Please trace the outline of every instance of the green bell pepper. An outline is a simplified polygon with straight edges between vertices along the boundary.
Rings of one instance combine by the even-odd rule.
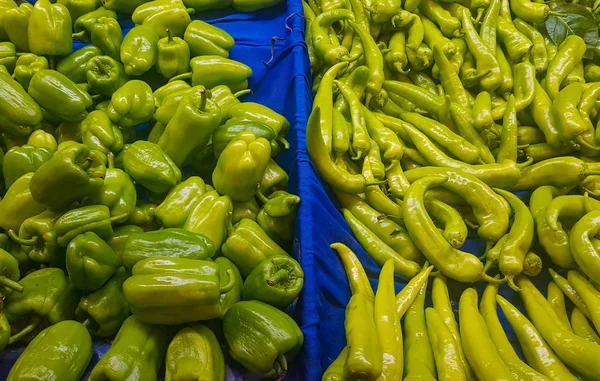
[[[114,59],[108,56],[100,56],[88,61],[86,67],[86,79],[91,91],[104,96],[111,97],[115,92],[129,81],[129,77],[125,73],[123,65]]]
[[[18,50],[26,52],[30,51],[28,32],[29,23],[33,8],[33,5],[27,2],[24,2],[17,7],[8,9],[3,12],[3,26],[11,42],[13,42]]]
[[[77,122],[82,120],[88,115],[88,109],[92,108],[93,102],[91,96],[63,74],[53,70],[39,70],[31,79],[29,86],[28,91],[32,98],[43,108],[62,121],[73,122]]]
[[[117,270],[119,266],[116,254],[109,245],[96,234],[89,231],[85,233],[80,234],[70,241],[66,253],[66,267],[70,278],[75,286],[85,291],[90,292],[97,290],[103,286],[113,275]]]
[[[155,230],[159,228],[156,223],[155,216],[155,210],[157,206],[156,204],[142,202],[138,200],[136,206],[131,214],[125,223],[125,224],[137,226],[141,228],[145,231],[150,231]]]
[[[61,217],[60,213],[45,211],[37,215],[27,218],[21,225],[16,237],[14,230],[9,230],[9,235],[16,243],[20,244],[27,254],[30,259],[38,263],[57,265],[64,261],[64,250],[58,245],[57,236],[54,230],[57,220]]]
[[[132,14],[136,9],[138,7],[151,0],[106,0],[103,5],[106,8],[117,12],[121,12],[127,14]]]
[[[243,102],[235,105],[229,109],[228,115],[230,119],[233,118],[240,120],[254,121],[262,123],[270,127],[275,131],[277,135],[284,139],[286,136],[290,125],[287,119],[282,115],[274,111],[268,107],[254,102]],[[285,146],[286,144],[282,142]]]
[[[157,380],[159,371],[162,366],[168,343],[168,335],[163,327],[148,325],[137,320],[134,316],[129,316],[119,330],[107,353],[103,356],[93,369],[87,381],[100,381],[111,380],[115,381],[138,380]]]
[[[64,122],[59,125],[56,129],[54,133],[54,137],[55,137],[58,144],[60,144],[68,141],[72,141],[80,143],[82,142],[81,131],[81,122],[72,123]]]
[[[234,94],[228,86],[223,85],[219,85],[211,89],[212,100],[218,105],[221,110],[222,117],[221,119],[221,123],[226,122],[228,118],[229,109],[233,106],[240,103],[239,98],[244,95],[252,94],[251,90],[247,89],[240,91]]]
[[[178,90],[170,94],[164,99],[162,103],[157,109],[154,116],[155,119],[166,126],[174,116],[182,99],[187,96],[195,93],[206,88],[203,86],[196,86],[194,87],[190,87]],[[174,81],[177,82],[182,82],[180,81]]]
[[[10,9],[17,8],[17,4],[12,0],[0,0],[0,41],[5,41],[9,40],[9,37],[5,29],[5,23],[4,19],[6,11]]]
[[[157,71],[167,79],[169,79],[175,76],[189,71],[190,54],[190,50],[187,43],[179,37],[173,37],[172,31],[169,29],[167,30],[168,36],[160,39],[158,43],[158,56],[156,66]]]
[[[85,14],[76,19],[74,25],[74,29],[73,38],[79,40],[83,42],[91,42],[91,33],[93,25],[101,18],[111,18],[116,19],[117,17],[116,12],[109,10],[102,6],[95,10],[91,12]]]
[[[165,131],[159,139],[158,144],[177,166],[182,167],[189,155],[195,150],[204,148],[209,142],[214,130],[218,127],[221,119],[220,111],[218,107],[207,95],[208,90],[201,88],[196,92],[186,96],[182,100],[175,114],[166,127]]]
[[[257,138],[255,133],[245,131],[238,134],[237,137],[228,144],[219,157],[216,168],[212,175],[212,179],[214,187],[220,194],[230,196],[232,200],[239,201],[246,201],[255,196],[259,184],[260,184],[270,160],[271,150],[269,141],[263,138]]]
[[[203,179],[197,176],[193,176],[180,183],[171,189],[164,201],[158,205],[155,211],[155,217],[159,223],[166,228],[183,228],[188,217],[206,191],[205,183]]]
[[[258,191],[258,196],[264,204],[257,217],[257,222],[270,237],[277,242],[282,244],[293,240],[295,231],[295,225],[300,197],[296,196],[284,191],[275,191],[267,198]]]
[[[19,269],[22,275],[23,274],[27,273],[31,270],[37,267],[37,264],[29,258],[27,253],[20,244],[17,243],[12,240],[9,240],[8,246],[6,249],[12,257],[16,259],[18,263]]]
[[[268,258],[259,265],[249,274],[244,283],[241,293],[242,300],[256,300],[261,301],[283,310],[289,306],[299,295],[303,287],[303,282],[304,274],[299,263],[289,256],[275,256]]]
[[[183,2],[186,7],[193,8],[198,12],[202,12],[212,10],[227,8],[231,6],[233,0],[183,0]]]
[[[236,41],[227,32],[217,27],[200,20],[195,20],[189,24],[185,32],[184,38],[186,43],[188,44],[193,57],[204,55],[214,55],[229,58],[229,52],[233,47]]]
[[[191,325],[193,326],[183,328],[177,333],[169,345],[166,356],[166,368],[165,381],[174,381],[186,379],[192,379],[196,381],[223,381],[225,378],[225,360],[219,343],[214,333],[208,327],[198,324]]]
[[[177,259],[181,258],[199,260],[208,260],[214,256],[218,247],[204,235],[176,228],[169,228],[150,232],[134,233],[130,235],[125,244],[122,254],[122,263],[128,273],[131,273],[134,266],[139,262],[145,259],[159,257]]]
[[[6,250],[8,250],[8,248],[10,245],[11,241],[7,234],[5,233],[0,233],[0,248]]]
[[[181,172],[175,163],[164,152],[159,145],[144,141],[135,141],[125,152],[123,159],[124,171],[131,176],[133,180],[155,193],[163,193],[167,192],[181,180]]]
[[[215,55],[194,57],[190,62],[191,72],[182,74],[171,78],[171,81],[191,78],[193,87],[201,85],[210,88],[220,85],[226,85],[234,92],[240,91],[248,88],[248,79],[252,74],[252,69],[243,63],[219,56]]]
[[[51,152],[44,148],[38,148],[28,145],[23,145],[25,146],[11,148],[5,155],[2,165],[4,177],[5,187],[7,189],[18,179],[25,174],[31,172],[36,172],[41,165],[50,160],[53,156]]]
[[[229,143],[236,138],[238,134],[245,131],[254,133],[257,138],[262,138],[267,139],[270,143],[272,153],[271,156],[273,156],[273,152],[277,152],[279,148],[277,141],[278,137],[275,131],[270,127],[262,123],[253,121],[246,121],[235,119],[229,119],[225,124],[221,124],[214,132],[212,138],[213,149],[215,157],[218,158]]]
[[[278,190],[284,190],[287,186],[289,178],[288,173],[278,165],[272,158],[268,165],[260,184],[260,188],[261,192],[265,195],[269,195],[274,192]]]
[[[123,291],[133,314],[138,320],[151,324],[175,325],[184,323],[217,318],[220,313],[220,295],[231,290],[235,283],[230,274],[228,279],[220,279],[220,275],[218,265],[211,261],[206,261],[184,258],[172,258],[158,257],[145,259],[137,263],[132,270],[132,276],[123,283]]]
[[[0,74],[2,74],[10,77],[11,75],[8,70],[4,65],[0,65]]]
[[[1,351],[2,353],[9,343],[11,333],[11,329],[10,324],[7,319],[5,314],[0,312],[0,353]]]
[[[275,6],[282,3],[284,0],[232,0],[232,5],[233,9],[239,12],[244,12],[248,13]]]
[[[170,30],[174,36],[181,36],[184,32],[191,21],[190,14],[194,13],[194,9],[187,9],[181,1],[163,0],[155,0],[138,7],[132,15],[132,21],[137,25],[143,25],[152,29],[157,32],[160,38],[167,37],[167,30]]]
[[[154,91],[153,95],[155,103],[155,107],[157,108],[161,106],[164,100],[172,94],[178,91],[190,89],[191,87],[187,82],[179,80],[181,81],[177,81],[171,82],[166,84]]]
[[[221,248],[222,254],[233,262],[238,268],[245,278],[259,265],[267,259],[274,256],[279,255],[287,256],[287,253],[268,236],[256,222],[249,219],[244,219],[234,226],[226,241]]]
[[[64,75],[76,84],[86,83],[86,67],[88,62],[94,57],[102,55],[102,50],[96,46],[86,46],[64,58],[58,63],[56,70]]]
[[[63,211],[72,204],[98,191],[103,185],[106,169],[103,163],[96,161],[94,154],[86,145],[73,142],[71,145],[62,150],[55,153],[54,157],[40,167],[31,178],[31,193],[34,199],[40,203],[47,206],[50,211]]]
[[[72,53],[73,42],[72,35],[72,21],[67,7],[62,4],[53,4],[48,0],[37,0],[30,16],[28,29],[29,51],[34,54],[40,55],[51,56],[51,62],[54,56],[68,55]]]
[[[79,235],[88,232],[93,232],[102,239],[108,239],[113,235],[112,222],[119,218],[110,216],[110,211],[108,207],[104,205],[91,205],[70,210],[65,213],[56,221],[55,229],[58,244],[63,247],[67,247],[71,241]]]
[[[62,321],[72,319],[80,296],[79,292],[60,268],[44,268],[30,273],[23,277],[19,282],[23,287],[23,293],[11,293],[4,302],[4,313],[13,327],[10,343],[19,341],[38,329],[45,324],[55,324]]]
[[[89,31],[90,29],[91,42],[96,46],[100,48],[104,54],[116,60],[120,59],[121,48],[123,41],[122,29],[118,21],[111,17],[99,17],[94,23],[90,25]]]
[[[27,136],[42,123],[43,115],[41,108],[35,101],[23,88],[20,84],[8,75],[0,73],[0,129],[9,134],[17,136]]]
[[[31,78],[39,71],[49,69],[49,65],[48,61],[45,57],[41,57],[34,54],[29,53],[25,53],[18,58],[14,72],[13,76],[17,82],[22,85],[24,89],[28,89]]]
[[[118,152],[122,149],[124,144],[122,133],[118,126],[113,123],[107,114],[104,111],[96,110],[89,113],[81,123],[82,141],[92,150],[96,150],[107,154],[110,152]]]
[[[65,5],[68,10],[71,17],[72,22],[75,23],[78,18],[86,14],[90,13],[94,11],[101,6],[101,0],[57,0],[57,3]]]
[[[122,258],[126,243],[130,235],[136,233],[143,233],[144,231],[141,227],[134,225],[124,225],[114,229],[114,233],[112,237],[106,241],[116,254],[119,264],[122,264]]]
[[[14,44],[10,42],[0,42],[0,65],[4,65],[8,69],[9,73],[13,71],[16,65],[17,57],[17,53],[16,48]],[[182,72],[188,71],[187,69]]]
[[[19,261],[4,249],[0,249],[0,295],[4,297],[8,296],[14,291],[21,293],[24,289],[22,285],[18,283],[20,276]]]
[[[22,223],[28,218],[40,214],[45,210],[45,206],[35,200],[30,189],[30,184],[34,173],[28,173],[16,180],[8,190],[4,197],[0,202],[0,226],[6,231],[13,230],[18,232]]]
[[[233,202],[232,223],[234,225],[246,218],[256,221],[258,214],[260,210],[259,206],[255,198],[253,198],[247,201],[241,202],[237,201]]]
[[[218,257],[213,260],[219,266],[220,276],[224,280],[228,273],[234,278],[234,287],[226,293],[221,294],[220,299],[221,312],[219,318],[223,318],[226,312],[235,304],[241,300],[241,292],[243,285],[243,279],[237,267],[228,259],[224,257]]]
[[[76,319],[84,324],[84,325],[93,336],[104,337],[109,337],[117,333],[123,323],[131,313],[123,292],[122,287],[127,275],[124,269],[120,268],[101,288],[82,297],[75,311]]]
[[[15,381],[29,379],[39,379],[69,381],[76,381],[80,380],[92,357],[93,351],[93,346],[91,338],[85,327],[81,323],[69,320],[60,322],[41,331],[22,353],[12,367],[6,381]]]
[[[43,148],[47,150],[53,154],[57,151],[57,144],[56,140],[53,135],[43,130],[36,130],[30,135],[26,144],[38,148]]]
[[[277,378],[287,371],[287,361],[291,360],[301,348],[304,340],[302,332],[294,320],[288,315],[274,307],[258,301],[242,301],[231,307],[223,319],[223,329],[231,357],[257,376]]]
[[[125,71],[128,75],[139,76],[145,73],[155,65],[158,57],[158,47],[159,35],[153,29],[146,26],[141,25],[133,28],[129,31],[122,42],[120,55],[121,61],[124,65]]]
[[[148,84],[139,80],[133,80],[126,83],[121,87],[112,95],[110,103],[108,107],[107,113],[111,120],[122,128],[135,126],[148,121],[153,117],[154,111],[154,100],[152,94],[152,90]]]
[[[232,203],[230,197],[226,196],[221,196],[215,191],[210,191],[203,194],[189,215],[183,228],[188,231],[205,235],[213,242],[216,247],[220,247],[227,235],[227,230],[231,223]]]

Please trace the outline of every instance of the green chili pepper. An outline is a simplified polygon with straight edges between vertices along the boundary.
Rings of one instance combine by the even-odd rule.
[[[504,17],[499,17],[497,21],[497,34],[499,42],[503,44],[506,51],[512,62],[518,63],[528,59],[533,46],[532,42],[522,33],[516,28],[511,19],[508,19]]]
[[[597,230],[598,222],[598,211],[592,211],[581,218],[575,225],[571,231],[570,235],[571,239],[571,250],[575,260],[583,272],[590,277],[593,281],[597,282],[600,278],[596,268],[592,267],[596,261],[595,257],[597,252],[592,242],[593,232]]]
[[[442,224],[443,228],[442,234],[444,237],[453,247],[458,248],[462,247],[467,237],[468,231],[462,217],[458,211],[449,205],[434,199],[425,199],[425,204],[427,211],[431,216],[435,220]]]
[[[560,320],[568,330],[573,331],[573,329],[571,328],[567,314],[565,302],[565,296],[559,286],[555,282],[551,280],[548,284],[547,293],[547,299],[552,308]],[[583,314],[579,308],[575,307],[579,312],[579,313]]]
[[[575,306],[571,314],[571,325],[573,326],[573,330],[576,335],[596,344],[600,344],[600,337],[596,333],[594,328],[590,324],[584,314]]]
[[[435,360],[427,328],[425,313],[425,304],[426,282],[417,291],[413,302],[408,309],[405,316],[404,321],[404,378],[409,379],[420,379],[431,380],[435,379],[436,373]]]
[[[588,82],[598,82],[600,79],[600,66],[597,65],[593,63],[586,63],[584,67],[584,77],[587,83]]]
[[[467,95],[467,92],[464,88],[458,74],[454,69],[438,45],[433,46],[434,59],[440,70],[440,77],[441,83],[449,97],[454,102],[469,108],[472,106],[470,99]]]
[[[585,316],[591,319],[591,315],[587,306],[580,295],[570,283],[567,279],[561,276],[552,269],[549,269],[549,272],[553,280],[561,290],[571,301],[576,307],[580,309]],[[559,319],[556,323],[560,325],[562,329],[568,330],[570,329],[566,328],[568,324],[564,324]]]
[[[549,96],[552,100],[558,95],[560,85],[566,77],[582,60],[586,50],[586,45],[583,39],[576,35],[570,35],[560,45],[555,57],[550,60],[546,75],[546,82],[545,86]]]
[[[324,60],[325,64],[330,67],[342,61],[351,61],[353,58],[345,47],[338,45],[332,44],[331,40],[328,33],[328,29],[335,23],[344,20],[350,20],[354,19],[354,15],[351,10],[341,9],[323,11],[321,14],[317,15],[310,26],[312,35],[312,39],[313,45],[318,55]]]
[[[543,72],[547,69],[549,61],[544,41],[544,38],[540,32],[528,23],[518,18],[513,21],[515,27],[533,43],[533,47],[531,51],[530,59],[534,66],[535,66],[536,72]]]
[[[567,276],[569,282],[580,296],[583,301],[588,307],[588,312],[595,327],[600,326],[600,310],[598,307],[598,303],[600,298],[600,294],[590,281],[576,270],[570,270]]]
[[[417,85],[413,85],[396,81],[385,80],[383,87],[389,94],[393,93],[399,95],[413,103],[420,109],[425,110],[439,120],[443,112],[443,109],[445,102],[444,98],[438,96],[437,93],[433,94]]]
[[[517,17],[526,21],[532,24],[543,23],[547,19],[549,15],[558,13],[552,12],[549,6],[545,4],[543,4],[528,0],[510,0],[510,6],[511,10]]]
[[[594,175],[598,171],[597,166],[592,163],[586,163],[574,157],[567,156],[549,159],[530,166],[522,170],[521,177],[516,185],[511,188],[511,190],[532,190],[544,185],[552,185],[558,187],[574,187],[582,181],[587,175]]]

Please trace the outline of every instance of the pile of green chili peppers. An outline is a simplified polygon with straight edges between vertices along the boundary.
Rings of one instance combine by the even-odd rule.
[[[274,161],[290,144],[285,140],[290,124],[285,117],[264,105],[238,99],[251,93],[247,84],[253,70],[228,56],[236,41],[226,31],[200,20],[191,21],[190,14],[231,6],[235,11],[252,12],[282,1],[157,0],[153,1],[39,0],[33,5],[0,0],[0,181],[6,193],[0,202],[0,352],[8,346],[26,346],[6,379],[80,380],[93,354],[92,338],[114,339],[110,348],[94,367],[88,380],[157,380],[166,368],[165,380],[201,379],[225,380],[225,358],[221,346],[228,349],[230,358],[258,377],[280,378],[304,342],[298,324],[284,312],[298,297],[303,287],[303,268],[287,251],[292,245],[300,198],[286,191],[289,174]],[[116,12],[130,14],[135,26],[124,37]],[[91,44],[73,53],[73,38]]]

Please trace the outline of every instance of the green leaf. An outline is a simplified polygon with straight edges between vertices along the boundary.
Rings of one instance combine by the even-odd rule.
[[[585,6],[578,4],[562,3],[551,10],[561,15],[551,14],[546,21],[545,25],[549,36],[555,45],[559,46],[568,35],[577,35],[583,38],[586,43],[588,49],[584,58],[592,59],[594,55],[594,49],[598,44],[599,39],[597,23],[592,12]]]

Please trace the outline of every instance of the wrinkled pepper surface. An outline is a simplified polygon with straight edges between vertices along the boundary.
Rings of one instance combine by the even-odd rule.
[[[165,154],[159,145],[144,141],[135,141],[126,151],[123,158],[124,171],[131,176],[133,180],[155,193],[163,193],[168,191],[181,180],[181,171],[169,156]]]
[[[217,27],[200,20],[195,20],[189,24],[185,32],[184,38],[186,43],[188,44],[193,57],[204,55],[214,55],[229,58],[229,52],[236,42],[227,32]]]
[[[121,47],[120,55],[121,61],[124,65],[126,74],[130,75],[139,76],[145,73],[155,65],[158,57],[158,46],[159,37],[157,33],[152,29],[148,27],[139,25],[129,31],[123,40]]]
[[[164,228],[182,228],[184,225],[189,215],[195,207],[203,194],[206,193],[206,185],[203,179],[197,176],[193,176],[180,183],[171,189],[164,201],[158,205],[155,211],[155,217]]]
[[[14,231],[9,231],[9,234],[14,241],[20,244],[27,254],[30,259],[38,263],[51,264],[60,264],[63,262],[64,250],[58,245],[56,233],[54,229],[57,221],[62,214],[49,211],[45,211],[37,215],[28,218],[22,223],[18,233],[18,237],[15,237]]]
[[[232,202],[228,196],[221,196],[215,191],[209,191],[202,195],[189,215],[184,225],[185,230],[203,235],[209,238],[216,247],[220,247],[227,235],[228,228],[231,224]]]
[[[102,287],[114,274],[119,266],[116,254],[109,245],[96,234],[88,231],[75,237],[69,244],[66,253],[66,267],[70,278],[74,285],[83,290],[90,292],[94,291]]]
[[[107,109],[107,113],[111,120],[122,128],[135,126],[142,123],[149,121],[152,117],[154,113],[154,100],[152,94],[152,90],[148,84],[138,79],[127,82],[112,94],[111,101]]]
[[[36,102],[24,89],[21,85],[7,74],[0,73],[0,122],[1,130],[13,135],[20,136],[28,136],[35,128],[41,124],[43,117],[42,111],[40,107]]]
[[[36,2],[32,11],[28,27],[29,51],[34,54],[49,56],[59,56],[71,54],[73,45],[72,42],[72,24],[71,17],[67,8],[62,4],[53,4],[48,0],[41,0]]]
[[[299,197],[284,191],[275,191],[267,198],[262,195],[262,200],[264,204],[257,216],[257,222],[266,233],[275,241],[281,243],[288,242],[293,240],[295,231],[295,222],[300,201]],[[260,191],[258,196],[261,197]]]

